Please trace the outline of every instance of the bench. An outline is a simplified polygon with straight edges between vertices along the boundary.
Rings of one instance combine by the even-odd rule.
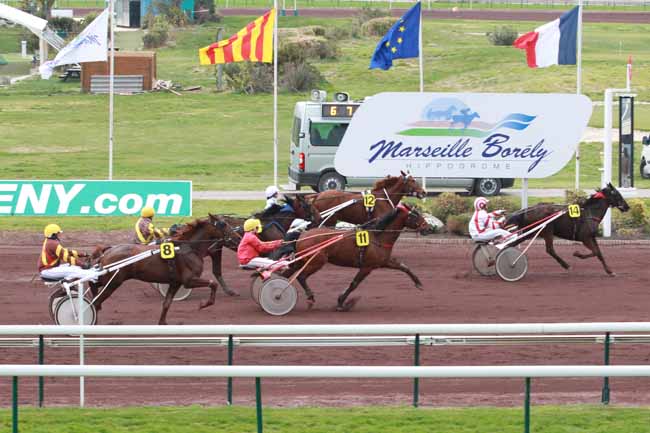
[[[66,82],[69,78],[80,79],[81,69],[80,67],[72,67],[67,69],[66,69],[65,73],[64,73],[58,76],[62,81]]]

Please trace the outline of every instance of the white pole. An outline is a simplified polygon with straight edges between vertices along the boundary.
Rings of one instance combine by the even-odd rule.
[[[277,34],[278,24],[277,4],[277,0],[274,0],[274,8],[275,20],[273,32],[273,75],[274,79],[273,96],[273,140],[274,162],[274,179],[273,183],[277,188],[278,184],[278,125],[277,102],[278,94],[277,96],[278,78],[278,66],[277,62],[278,38]]]
[[[423,53],[422,30],[423,25],[422,14],[422,6],[420,2],[419,32],[418,38],[419,60],[419,64],[420,92],[424,92],[423,64]],[[426,176],[422,176],[422,187],[426,192]]]
[[[576,92],[579,96],[581,94],[582,72],[581,68],[582,52],[582,17],[583,7],[582,0],[578,0],[579,9],[578,13],[577,42],[577,79]],[[580,187],[580,141],[576,148],[576,159],[575,182],[575,190],[578,191]]]
[[[602,182],[601,187],[605,187],[612,180],[612,139],[611,135],[612,123],[612,101],[613,89],[606,89],[604,99],[604,129],[603,170]],[[611,210],[608,209],[603,220],[603,237],[611,237]]]
[[[524,209],[528,207],[528,178],[523,178],[522,181],[521,202],[521,208]]]
[[[110,39],[110,52],[109,75],[109,167],[108,180],[113,180],[113,149],[114,139],[113,134],[114,114],[114,53],[115,49],[114,38],[114,0],[109,0],[109,17]]]
[[[84,287],[83,283],[79,283],[77,287],[78,293],[78,325],[83,327],[84,323],[83,318],[84,308],[83,301],[84,291]],[[79,377],[80,394],[79,401],[80,407],[84,407],[85,403],[85,379],[83,375]],[[82,333],[79,337],[79,365],[83,366],[85,362],[84,343],[84,337]]]
[[[627,65],[626,84],[626,90],[631,91],[632,68],[632,56],[629,56]]]

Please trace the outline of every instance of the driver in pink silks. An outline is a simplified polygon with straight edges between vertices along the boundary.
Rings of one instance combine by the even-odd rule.
[[[469,231],[471,238],[475,241],[489,241],[499,237],[510,235],[510,232],[501,228],[505,220],[503,215],[504,211],[500,210],[488,213],[487,208],[488,200],[483,197],[477,197],[474,202],[474,213],[469,223]]]
[[[278,240],[266,242],[261,241],[258,237],[258,233],[262,233],[262,228],[260,220],[256,219],[247,219],[244,224],[244,229],[245,233],[239,244],[237,251],[237,255],[240,265],[245,265],[249,264],[258,267],[265,268],[276,263],[274,260],[264,257],[260,257],[260,253],[267,253],[272,251],[281,246],[284,241]]]

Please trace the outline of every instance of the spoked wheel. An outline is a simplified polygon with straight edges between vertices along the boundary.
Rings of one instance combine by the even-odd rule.
[[[192,293],[192,289],[181,286],[176,293],[172,301],[181,301],[187,299]],[[157,290],[158,290],[162,297],[165,298],[169,288],[169,284],[161,283],[151,283],[152,287]]]
[[[79,322],[79,301],[77,293],[73,293],[70,297],[66,296],[58,301],[55,307],[54,314],[54,320],[57,325],[77,325]],[[84,297],[82,301],[83,315],[83,325],[95,325],[97,322],[97,312],[94,306]]]
[[[48,309],[52,322],[56,323],[55,314],[56,308],[59,302],[67,296],[64,289],[60,288],[50,294],[49,299],[49,307]]]
[[[493,244],[477,244],[472,255],[473,268],[481,275],[486,276],[494,276],[497,272],[495,266],[496,257],[499,251]]]
[[[276,316],[281,316],[290,312],[296,305],[298,296],[296,288],[290,284],[286,278],[280,277],[268,279],[262,284],[259,297],[260,306],[269,314]]]
[[[513,282],[517,281],[524,277],[528,269],[528,265],[527,256],[517,249],[513,247],[509,247],[502,250],[496,257],[496,272],[504,281]]]
[[[261,289],[264,283],[262,279],[260,274],[256,272],[251,278],[250,289],[250,293],[252,298],[257,305],[261,305],[260,302]],[[269,278],[272,279],[276,277],[273,275]]]

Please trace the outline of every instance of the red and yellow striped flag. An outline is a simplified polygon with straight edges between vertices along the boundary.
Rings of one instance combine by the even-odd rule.
[[[276,13],[275,9],[271,9],[270,11],[249,24],[227,40],[223,40],[199,49],[200,65],[207,65],[246,61],[271,63],[273,60],[273,32]]]

